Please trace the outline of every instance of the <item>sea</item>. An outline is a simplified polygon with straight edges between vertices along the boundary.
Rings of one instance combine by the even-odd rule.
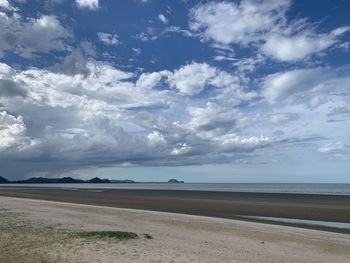
[[[52,187],[74,189],[137,189],[160,190],[177,190],[200,191],[238,192],[265,193],[283,193],[306,194],[344,195],[350,195],[350,184],[333,184],[323,183],[319,184],[307,183],[119,183],[97,184],[89,184],[84,184],[7,184],[2,186],[48,187]]]

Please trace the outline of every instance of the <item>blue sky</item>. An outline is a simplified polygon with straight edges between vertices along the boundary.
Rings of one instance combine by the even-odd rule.
[[[127,1],[87,0],[0,0],[0,155],[1,175],[13,179],[35,176],[57,176],[127,178],[142,181],[164,181],[173,177],[187,181],[206,182],[350,182],[350,89],[350,54],[349,49],[350,33],[349,2],[344,0],[330,1],[305,1],[296,0],[186,1],[131,0]]]

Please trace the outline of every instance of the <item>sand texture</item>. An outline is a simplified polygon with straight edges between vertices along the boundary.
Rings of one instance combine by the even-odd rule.
[[[137,262],[305,262],[309,263],[324,262],[330,263],[342,262],[346,263],[350,262],[350,236],[346,234],[335,233],[284,226],[272,225],[234,220],[203,217],[169,213],[64,203],[7,197],[0,197],[0,262]],[[109,230],[128,231],[137,233],[141,238],[122,241],[110,239],[92,239],[72,238],[66,234],[78,231],[100,231]],[[143,238],[144,233],[151,235],[153,239]]]

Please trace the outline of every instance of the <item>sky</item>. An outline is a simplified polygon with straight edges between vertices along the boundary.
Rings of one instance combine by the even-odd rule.
[[[162,0],[131,0],[125,1],[95,0],[0,0],[0,175],[10,179],[20,179],[34,176],[90,178],[96,176],[113,179],[132,179],[140,181],[167,181],[170,177],[190,182],[233,182],[266,183],[277,182],[350,183],[350,2],[346,0],[259,0],[222,1]]]

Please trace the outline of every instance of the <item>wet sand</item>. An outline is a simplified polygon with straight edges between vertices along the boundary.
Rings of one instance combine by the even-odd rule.
[[[287,225],[294,225],[289,223],[282,223],[250,218],[242,218],[239,216],[259,216],[289,218],[324,221],[350,223],[350,196],[322,195],[301,194],[249,193],[216,192],[196,191],[146,190],[116,189],[70,189],[21,187],[0,186],[0,196],[4,196],[37,199],[73,203],[114,207],[138,209],[196,215],[233,219],[241,219],[251,221],[261,221],[269,223]],[[305,227],[345,233],[350,233],[350,230],[344,229],[339,229],[328,227],[303,225]]]

